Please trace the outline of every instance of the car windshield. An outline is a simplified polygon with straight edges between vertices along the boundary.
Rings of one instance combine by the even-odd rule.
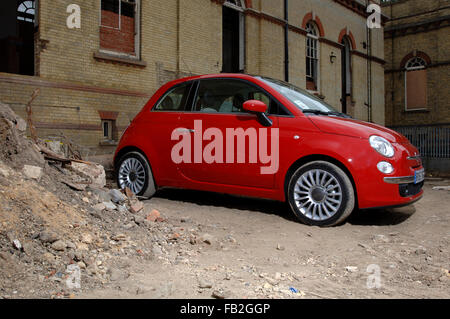
[[[261,77],[256,77],[263,81],[274,89],[279,92],[288,99],[302,111],[309,111],[312,113],[318,112],[319,113],[340,114],[332,106],[328,104],[304,90],[292,85],[285,82],[269,78]]]

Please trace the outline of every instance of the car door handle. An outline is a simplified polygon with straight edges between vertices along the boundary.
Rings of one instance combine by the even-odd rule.
[[[178,127],[177,132],[182,133],[193,133],[196,131],[192,129],[183,128],[179,128]]]

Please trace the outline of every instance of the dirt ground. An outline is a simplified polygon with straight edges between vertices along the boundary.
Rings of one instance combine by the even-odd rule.
[[[450,298],[449,247],[450,190],[434,190],[433,186],[450,186],[450,179],[427,179],[424,198],[413,206],[400,209],[356,212],[344,226],[329,228],[308,227],[297,222],[284,203],[193,191],[160,190],[153,199],[143,202],[128,190],[121,193],[111,181],[107,183],[103,166],[92,163],[80,162],[64,152],[54,153],[46,142],[27,138],[25,121],[17,116],[8,105],[0,103],[0,299],[45,298],[302,298]]]
[[[164,248],[158,258],[130,263],[127,268],[127,278],[95,290],[78,294],[76,298],[208,298],[214,297],[237,298],[450,298],[449,252],[450,240],[450,191],[432,190],[435,185],[450,185],[449,180],[427,182],[423,199],[412,206],[396,209],[369,211],[356,211],[345,225],[332,228],[309,227],[296,222],[286,206],[282,203],[201,192],[174,190],[161,191],[144,205],[157,209],[171,220],[181,233],[195,230],[208,234],[208,243],[194,243],[191,250],[183,250],[176,246]]]

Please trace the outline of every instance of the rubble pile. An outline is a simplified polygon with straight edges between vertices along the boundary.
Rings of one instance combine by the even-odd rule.
[[[158,211],[146,206],[129,190],[105,189],[105,173],[102,166],[76,159],[72,160],[54,152],[42,141],[35,142],[26,138],[26,122],[15,114],[6,104],[0,104],[0,298],[66,298],[75,296],[78,292],[102,286],[128,275],[126,269],[131,259],[164,259],[169,247],[196,244],[196,231],[189,232],[174,225],[178,222],[168,220]]]

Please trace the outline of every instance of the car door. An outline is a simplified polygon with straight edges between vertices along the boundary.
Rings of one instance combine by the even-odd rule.
[[[177,164],[171,160],[171,150],[176,142],[172,140],[172,136],[176,130],[180,125],[181,116],[185,111],[186,106],[188,102],[193,82],[186,82],[177,85],[169,89],[159,100],[152,109],[148,119],[147,123],[144,123],[147,138],[151,141],[152,148],[151,155],[151,163],[156,162],[155,177],[162,185],[170,185],[180,179],[177,169]]]
[[[190,181],[220,185],[229,185],[260,188],[273,188],[278,161],[277,140],[278,126],[277,117],[269,116],[273,122],[272,127],[264,127],[258,120],[256,114],[250,114],[243,110],[243,102],[252,99],[259,99],[270,105],[271,99],[261,88],[249,82],[232,78],[223,79],[202,79],[199,83],[194,100],[192,112],[187,112],[182,115],[180,129],[184,130],[185,134],[189,134],[191,139],[191,158],[180,163],[179,168],[181,174]],[[272,165],[275,171],[269,171]]]

